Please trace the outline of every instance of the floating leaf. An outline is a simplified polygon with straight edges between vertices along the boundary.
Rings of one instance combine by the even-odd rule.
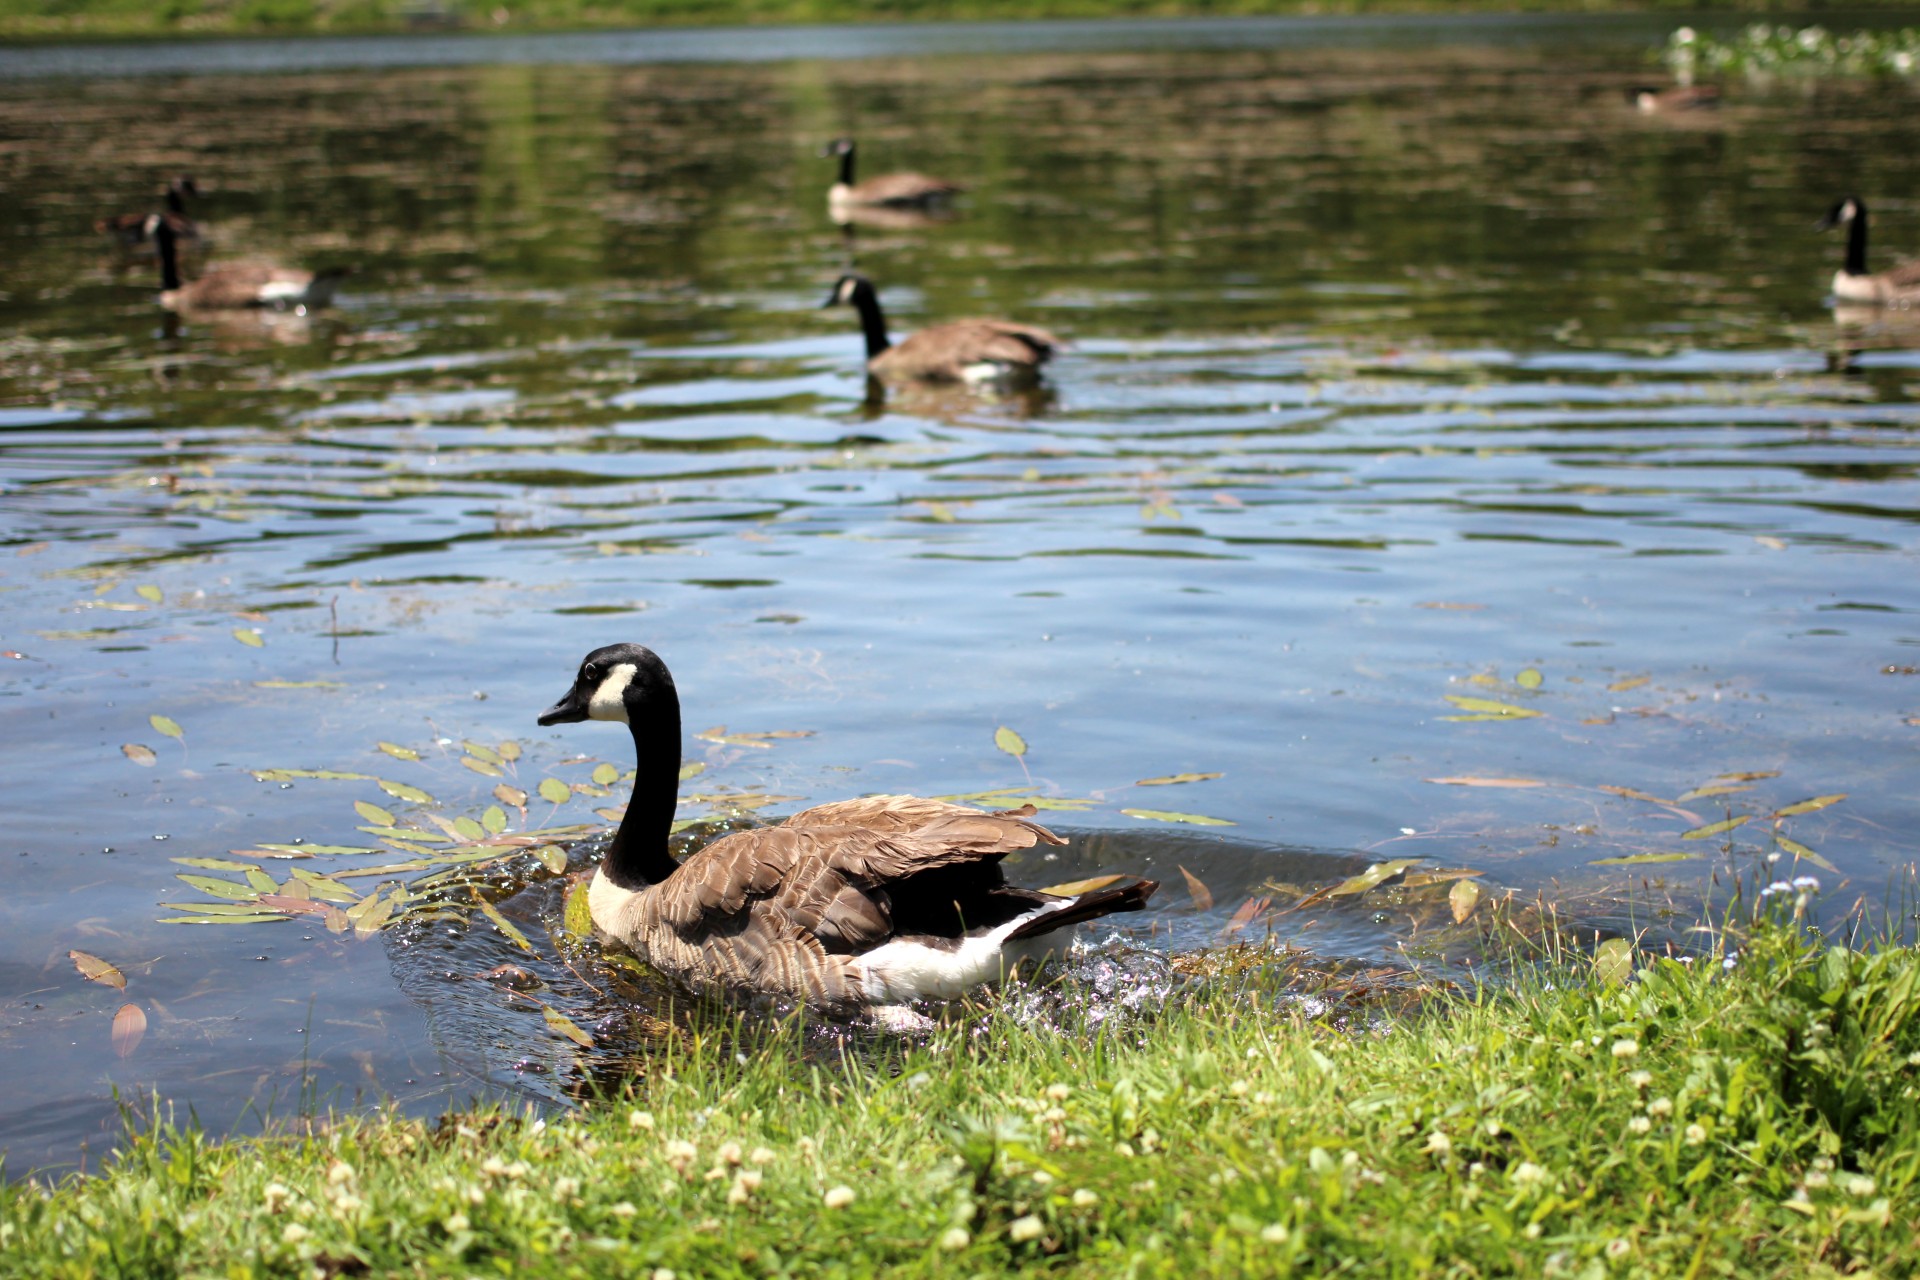
[[[552,1008],[543,1005],[543,1014],[548,1027],[583,1047],[592,1047],[594,1043],[593,1038],[572,1021]]]
[[[319,901],[291,895],[275,894],[263,894],[259,900],[260,905],[287,914],[325,915],[327,912],[338,909]]]
[[[69,950],[68,955],[82,978],[121,990],[126,988],[126,980],[122,972],[112,964],[92,954],[77,950]]]
[[[1779,818],[1797,815],[1822,809],[1847,798],[1848,792],[1818,796],[1789,805],[1775,811],[1770,817]]]
[[[1222,772],[1205,772],[1195,773],[1189,772],[1140,780],[1135,783],[1136,786],[1158,786],[1183,784],[1215,779],[1223,776]]]
[[[303,857],[319,855],[332,856],[352,856],[380,852],[373,847],[324,844],[294,844],[262,843],[255,852],[270,856],[286,856]]]
[[[1129,808],[1124,808],[1119,811],[1125,815],[1145,820],[1208,826],[1228,826],[1237,824],[1231,821],[1197,814]]]
[[[1504,719],[1514,719],[1536,717],[1543,715],[1540,711],[1494,700],[1458,695],[1444,695],[1446,700],[1477,717]],[[1465,717],[1444,717],[1450,719]]]
[[[1625,692],[1646,685],[1650,680],[1650,676],[1643,675],[1624,678],[1611,683],[1606,686],[1609,691],[1616,692]]]
[[[616,781],[619,775],[619,770],[613,764],[603,762],[595,767],[591,775],[592,781],[599,786],[606,787]]]
[[[484,812],[480,821],[485,832],[492,835],[497,835],[504,831],[507,825],[507,817],[504,811],[498,805],[488,807]]]
[[[1667,863],[1691,860],[1699,856],[1693,853],[1674,851],[1676,852],[1654,852],[1600,859],[1589,862],[1590,866],[1622,866]]]
[[[259,868],[250,868],[244,873],[247,881],[258,893],[273,893],[280,889],[280,884],[269,875]]]
[[[1205,884],[1183,866],[1177,867],[1186,882],[1194,908],[1200,911],[1210,910],[1214,903],[1213,895]]]
[[[1833,874],[1841,874],[1840,869],[1825,857],[1803,844],[1780,835],[1775,835],[1775,842],[1783,850],[1799,860],[1806,861]]]
[[[259,905],[250,899],[245,902],[200,903],[192,902],[176,902],[156,904],[164,909],[191,913],[197,916],[247,917],[262,914]]]
[[[170,858],[173,863],[197,868],[213,870],[234,870],[243,871],[254,869],[257,864],[229,859],[193,856],[188,856]]]
[[[1605,985],[1616,986],[1626,981],[1633,971],[1634,953],[1632,943],[1623,938],[1614,938],[1602,942],[1596,949],[1593,962],[1596,977]]]
[[[147,1030],[147,1019],[142,1009],[133,1003],[122,1004],[112,1021],[111,1040],[115,1053],[123,1059],[131,1055],[142,1041]]]
[[[504,804],[524,809],[528,798],[528,793],[522,789],[503,782],[494,788],[492,794]]]
[[[452,824],[455,834],[462,839],[469,841],[476,841],[483,840],[487,833],[480,823],[469,817],[462,816],[455,819]]]
[[[178,740],[183,740],[183,730],[177,722],[167,716],[155,714],[149,716],[150,726],[157,732],[165,736]]]
[[[556,845],[544,845],[534,849],[532,853],[553,874],[564,874],[567,869],[568,861],[565,852]]]
[[[381,827],[390,828],[394,826],[396,819],[394,814],[382,807],[367,801],[355,801],[354,806],[357,813],[367,821]]]
[[[1037,892],[1060,897],[1073,897],[1098,890],[1126,878],[1125,874],[1110,874],[1061,883],[1038,889]]]
[[[524,934],[501,913],[494,904],[476,892],[474,897],[481,911],[509,941],[527,952],[533,951],[533,947]]]
[[[1423,779],[1428,783],[1446,785],[1489,788],[1535,788],[1545,786],[1544,782],[1538,780],[1522,778],[1468,776],[1449,776]]]
[[[1686,840],[1706,838],[1732,830],[1750,821],[1750,815],[1743,815],[1698,827],[1683,833],[1680,838]]]
[[[150,584],[143,584],[135,587],[135,593],[143,599],[153,603],[161,603],[164,598],[164,593],[160,587]]]
[[[1448,896],[1449,905],[1452,917],[1456,924],[1464,923],[1474,912],[1481,898],[1482,892],[1481,886],[1474,879],[1460,879],[1453,884]]]
[[[1543,684],[1543,674],[1537,669],[1529,667],[1518,672],[1515,678],[1516,684],[1527,689],[1537,689]]]
[[[464,740],[461,745],[468,754],[487,763],[497,765],[503,763],[503,759],[499,753],[492,748],[484,744],[469,740]]]
[[[1761,771],[1745,771],[1716,775],[1716,781],[1737,782],[1745,782],[1763,780],[1780,776],[1781,770],[1763,770]]]
[[[1328,896],[1346,896],[1364,893],[1417,865],[1422,860],[1417,858],[1404,858],[1375,864],[1327,891]]]
[[[537,789],[540,796],[549,802],[556,805],[567,802],[572,796],[572,789],[560,780],[549,777],[542,780]]]
[[[175,877],[203,892],[219,897],[236,900],[252,900],[258,891],[251,886],[213,877],[178,873]]]
[[[386,741],[381,741],[376,744],[378,749],[394,758],[405,761],[419,761],[421,757],[419,751]]]
[[[609,822],[618,822],[624,817],[625,806],[596,809],[592,812]],[[675,830],[680,829],[676,826]]]
[[[357,902],[360,897],[358,893],[339,881],[304,869],[294,868],[290,873],[295,882],[305,885],[310,896],[327,901],[346,903]]]
[[[235,640],[250,647],[259,648],[264,647],[264,638],[257,629],[237,628],[230,632]]]
[[[372,775],[357,772],[328,770],[274,769],[258,769],[249,771],[257,780],[279,782],[300,779],[334,780],[379,781]]]
[[[593,932],[590,905],[590,889],[588,881],[582,880],[572,884],[566,895],[563,912],[563,926],[568,934],[581,939],[592,938]]]
[[[435,801],[430,794],[411,785],[384,779],[375,779],[376,785],[386,793],[400,800],[421,804],[431,804]]]
[[[502,743],[498,749],[498,754],[503,761],[510,763],[518,760],[521,756],[522,750],[519,744],[513,741],[507,741]]]
[[[502,769],[495,764],[472,756],[463,756],[458,763],[474,772],[490,777],[500,777],[504,776]]]
[[[230,914],[160,917],[156,923],[173,924],[212,925],[274,923],[285,923],[291,917],[278,913],[264,913],[251,908],[242,913]]]
[[[153,767],[157,761],[157,757],[153,750],[145,745],[134,743],[127,743],[122,746],[123,755],[135,764],[145,767]]]
[[[684,763],[679,772],[679,779],[684,782],[705,771],[707,767],[706,763],[702,761]]]
[[[1002,751],[1016,758],[1024,757],[1027,751],[1027,744],[1019,734],[1008,727],[1000,726],[995,730],[994,739],[996,747]]]
[[[1258,916],[1271,906],[1272,900],[1270,896],[1250,897],[1235,912],[1223,930],[1223,934],[1230,935],[1240,932]]]
[[[239,857],[257,859],[292,860],[302,860],[314,856],[312,850],[305,848],[296,848],[288,846],[279,846],[250,849],[235,849],[228,851]]]
[[[813,731],[793,731],[789,730],[754,732],[729,733],[725,726],[716,726],[694,735],[698,738],[722,744],[766,749],[770,747],[769,739],[812,737]]]
[[[1719,795],[1749,791],[1754,789],[1749,785],[1715,784],[1689,790],[1676,797],[1676,803]]]
[[[434,844],[451,843],[454,837],[427,832],[414,828],[366,826],[359,829],[388,841],[402,841],[414,843],[424,842]]]
[[[1446,601],[1424,601],[1416,603],[1415,607],[1424,609],[1454,611],[1477,611],[1487,609],[1487,605],[1479,603],[1451,602]]]
[[[1669,805],[1673,802],[1643,791],[1619,786],[1602,785],[1596,788],[1602,792],[1662,805]]]
[[[1483,872],[1470,869],[1443,869],[1434,871],[1410,872],[1403,877],[1402,886],[1409,888],[1422,887],[1455,881],[1462,878],[1483,876]]]
[[[392,917],[404,891],[396,888],[392,894],[383,896],[378,890],[372,895],[358,903],[345,913],[357,938],[364,938],[372,936],[385,926]]]

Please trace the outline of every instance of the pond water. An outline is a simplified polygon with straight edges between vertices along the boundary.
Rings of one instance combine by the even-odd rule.
[[[1823,297],[1841,247],[1810,228],[1839,194],[1868,198],[1880,262],[1920,245],[1920,109],[1903,85],[1730,86],[1722,110],[1666,119],[1628,109],[1662,25],[1556,21],[1143,24],[790,33],[367,44],[358,70],[331,44],[224,45],[205,74],[172,52],[14,51],[0,93],[7,274],[0,282],[0,727],[10,745],[0,938],[7,1170],[90,1164],[119,1129],[114,1100],[158,1090],[216,1129],[249,1128],[312,1097],[432,1109],[488,1089],[564,1098],[583,1067],[544,1009],[589,1029],[599,1061],[634,1048],[628,1001],[662,1001],[564,940],[564,878],[527,853],[479,872],[526,951],[464,897],[376,931],[395,894],[496,833],[603,826],[622,798],[626,738],[607,726],[534,727],[590,647],[639,639],[671,663],[687,707],[686,817],[746,821],[861,792],[1038,796],[1075,843],[1028,882],[1138,869],[1166,882],[1154,909],[1109,931],[1145,954],[1269,936],[1333,964],[1457,969],[1483,946],[1480,915],[1453,927],[1444,883],[1309,900],[1375,861],[1479,872],[1484,899],[1546,900],[1575,929],[1679,939],[1731,875],[1813,870],[1828,914],[1904,900],[1920,817],[1912,766],[1920,729],[1920,323],[1833,314]],[[155,309],[153,267],[114,262],[87,229],[181,170],[197,178],[216,260],[256,253],[359,271],[331,313],[168,322]],[[1035,321],[1073,340],[1036,397],[868,396],[852,315],[818,308],[851,253],[902,328],[982,311]],[[868,170],[922,168],[971,188],[950,221],[841,231],[826,218],[824,140],[853,131]],[[324,916],[222,923],[260,888],[357,900],[366,938]],[[115,964],[125,991],[81,978],[72,950]]]

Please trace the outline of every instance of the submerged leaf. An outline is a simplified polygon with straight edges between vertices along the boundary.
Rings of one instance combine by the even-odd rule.
[[[133,1003],[122,1004],[112,1021],[111,1040],[115,1053],[123,1059],[131,1055],[142,1041],[147,1030],[147,1018],[142,1009]]]
[[[1270,894],[1257,897],[1250,897],[1237,909],[1223,930],[1223,934],[1230,936],[1243,930],[1257,917],[1271,906],[1272,900]]]
[[[1145,820],[1208,826],[1221,826],[1238,825],[1232,821],[1203,815],[1186,813],[1129,808],[1124,808],[1119,811],[1125,815]]]
[[[1686,840],[1706,838],[1732,830],[1750,821],[1750,815],[1742,815],[1702,826],[1682,833],[1680,838]]]
[[[1215,779],[1223,776],[1222,772],[1190,772],[1173,775],[1139,780],[1134,785],[1139,786],[1157,786],[1183,784]]]
[[[1017,732],[1005,726],[1001,726],[995,729],[994,739],[996,747],[1002,751],[1016,758],[1023,757],[1027,751],[1027,743]]]
[[[421,757],[419,751],[386,741],[380,741],[376,745],[379,750],[394,758],[405,761],[419,761]]]
[[[153,767],[157,761],[157,757],[154,751],[145,745],[134,743],[123,744],[121,749],[126,758],[138,765],[145,767]]]
[[[1471,787],[1494,788],[1535,788],[1545,786],[1544,782],[1538,780],[1523,778],[1467,776],[1449,776],[1423,779],[1428,783]]]
[[[167,716],[155,714],[149,716],[150,726],[157,732],[165,736],[179,740],[183,740],[183,730],[177,722]]]
[[[1472,915],[1481,898],[1482,890],[1478,882],[1472,879],[1461,879],[1455,882],[1448,895],[1449,905],[1452,917],[1456,924],[1463,923]]]
[[[592,1047],[594,1043],[593,1038],[572,1021],[549,1006],[543,1006],[543,1015],[548,1027],[583,1047]]]
[[[509,941],[524,950],[530,952],[534,949],[526,936],[501,913],[495,905],[477,892],[473,895],[481,911]]]
[[[1405,858],[1392,860],[1372,865],[1327,891],[1328,896],[1347,896],[1365,893],[1417,865],[1422,860],[1417,858]]]
[[[1777,818],[1792,816],[1825,808],[1847,798],[1848,792],[1818,796],[1786,806],[1774,812],[1770,817]]]
[[[1210,910],[1214,904],[1213,895],[1207,886],[1197,877],[1183,866],[1178,866],[1179,870],[1186,883],[1194,909],[1201,911]]]
[[[1622,937],[1602,941],[1596,949],[1593,962],[1596,976],[1606,985],[1617,986],[1624,982],[1633,972],[1634,952],[1632,943]]]
[[[407,784],[383,779],[375,779],[376,785],[383,791],[397,799],[419,804],[435,804],[433,797],[425,791]]]
[[[1125,874],[1112,874],[1085,878],[1044,887],[1035,891],[1045,894],[1062,897],[1073,897],[1098,890],[1126,878]]]
[[[68,955],[82,978],[121,990],[126,988],[126,980],[122,972],[113,964],[84,951],[70,950]]]
[[[1622,866],[1667,863],[1692,860],[1699,856],[1693,853],[1674,851],[1676,852],[1654,852],[1592,860],[1587,864],[1593,866]]]
[[[563,913],[563,926],[568,934],[580,939],[592,938],[594,928],[591,917],[589,894],[589,883],[585,880],[580,880],[571,885],[565,897]]]
[[[1540,711],[1494,700],[1458,695],[1444,695],[1446,700],[1466,711],[1479,716],[1504,719],[1512,719],[1536,717],[1543,715]]]

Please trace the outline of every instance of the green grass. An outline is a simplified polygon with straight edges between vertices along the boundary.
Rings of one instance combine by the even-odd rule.
[[[1611,986],[1589,966],[1534,972],[1504,994],[1441,996],[1387,1021],[1365,1009],[1337,1025],[1280,998],[1283,982],[1263,967],[1206,982],[1152,1016],[1077,1028],[1021,1026],[1005,1013],[944,1030],[882,1062],[848,1056],[820,1066],[819,1036],[782,1026],[744,1043],[735,1035],[670,1038],[626,1094],[544,1123],[500,1110],[454,1116],[437,1125],[382,1116],[308,1123],[298,1135],[227,1143],[164,1122],[140,1129],[101,1176],[0,1189],[0,1272],[10,1276],[561,1276],[966,1275],[1012,1271],[1104,1277],[1282,1274],[1614,1276],[1911,1274],[1920,1264],[1920,952],[1820,949],[1778,923],[1755,933],[1734,968],[1658,960]]]

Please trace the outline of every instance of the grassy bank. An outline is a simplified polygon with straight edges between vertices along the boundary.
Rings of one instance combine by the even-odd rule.
[[[1369,1030],[1308,1016],[1256,972],[1179,1001],[1150,1019],[1065,1032],[1001,1023],[944,1031],[890,1063],[797,1067],[793,1030],[751,1045],[673,1042],[629,1094],[546,1123],[495,1111],[434,1125],[376,1117],[313,1125],[299,1137],[226,1144],[163,1124],[143,1132],[103,1177],[0,1190],[0,1273],[22,1276],[508,1275],[557,1276],[963,1275],[1020,1270],[1084,1276],[1275,1274],[1781,1275],[1909,1274],[1920,1262],[1920,954],[1815,951],[1778,926],[1755,937],[1735,964],[1658,962],[1613,985],[1583,970],[1498,997],[1448,999]]]
[[[1760,0],[1359,0],[0,0],[0,39],[154,37],[266,34],[374,34],[427,30],[552,31],[597,28],[731,24],[1277,14],[1630,11],[1692,13],[1709,10],[1762,13],[1778,9]],[[1882,0],[1864,7],[1913,9],[1915,0]]]

